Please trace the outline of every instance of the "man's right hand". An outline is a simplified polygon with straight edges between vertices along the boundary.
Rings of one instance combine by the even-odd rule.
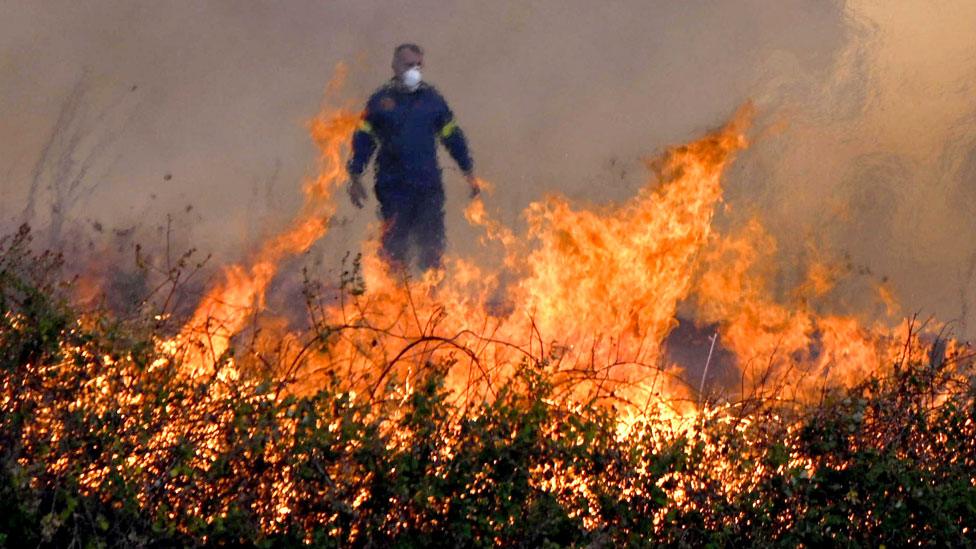
[[[361,176],[352,176],[348,185],[348,191],[352,204],[357,208],[362,209],[367,196],[366,191],[361,180]]]

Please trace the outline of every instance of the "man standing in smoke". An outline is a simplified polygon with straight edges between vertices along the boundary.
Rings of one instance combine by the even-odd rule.
[[[439,267],[445,244],[444,209],[444,191],[436,155],[436,143],[438,139],[443,143],[464,174],[469,184],[472,198],[478,195],[480,189],[472,171],[473,165],[464,136],[446,102],[436,89],[422,80],[423,50],[415,44],[401,44],[395,48],[392,66],[395,76],[375,92],[369,99],[358,127],[352,138],[352,156],[347,167],[350,178],[349,192],[352,203],[361,209],[367,196],[362,181],[362,175],[372,155],[377,148],[375,192],[384,224],[382,251],[385,258],[394,268],[405,269],[409,261],[411,248],[416,245],[418,265],[424,270]]]

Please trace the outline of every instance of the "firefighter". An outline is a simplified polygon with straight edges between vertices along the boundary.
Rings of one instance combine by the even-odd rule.
[[[358,208],[362,208],[367,196],[362,180],[362,175],[374,152],[378,149],[375,167],[375,192],[384,226],[382,241],[382,255],[391,266],[398,269],[408,269],[412,249],[416,249],[418,265],[424,270],[440,267],[445,244],[444,209],[445,196],[436,155],[436,141],[441,141],[459,166],[469,185],[472,200],[480,191],[465,138],[445,100],[435,88],[422,80],[423,50],[415,44],[403,44],[395,47],[392,65],[394,77],[375,92],[368,100],[359,125],[352,138],[352,156],[347,167],[350,178],[348,189],[351,201]]]

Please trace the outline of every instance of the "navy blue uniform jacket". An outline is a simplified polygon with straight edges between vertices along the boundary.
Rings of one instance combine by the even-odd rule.
[[[346,168],[351,175],[361,175],[375,150],[379,148],[376,163],[376,188],[398,192],[440,188],[441,181],[436,152],[436,140],[442,142],[463,172],[470,173],[473,165],[463,133],[454,120],[452,113],[443,97],[431,86],[423,82],[415,92],[404,90],[394,79],[378,89],[369,99],[359,125],[352,138],[353,155]]]

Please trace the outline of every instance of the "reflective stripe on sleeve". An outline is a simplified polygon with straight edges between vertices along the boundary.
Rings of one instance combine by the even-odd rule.
[[[358,125],[357,130],[361,131],[375,137],[375,134],[372,126],[366,119],[361,119]]]
[[[456,121],[452,119],[443,126],[440,132],[440,137],[443,139],[450,137],[458,128]]]

